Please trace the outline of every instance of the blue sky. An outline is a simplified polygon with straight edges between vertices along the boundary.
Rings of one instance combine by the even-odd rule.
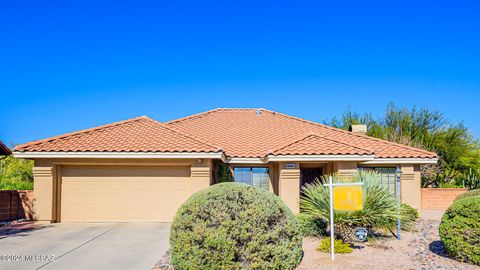
[[[480,133],[480,21],[478,1],[377,1],[260,1],[171,1],[167,3],[153,2],[95,1],[4,1],[0,6],[0,90],[2,101],[0,108],[0,139],[7,143],[21,143],[142,115],[164,121],[218,107],[262,107],[318,121],[339,115],[348,107],[359,112],[371,112],[375,115],[381,114],[390,101],[402,106],[417,106],[440,110],[452,121],[464,123],[479,138]]]

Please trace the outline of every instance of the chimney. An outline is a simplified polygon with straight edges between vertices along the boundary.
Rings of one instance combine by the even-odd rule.
[[[355,134],[366,135],[367,133],[367,126],[365,125],[350,125],[349,130],[351,132]]]

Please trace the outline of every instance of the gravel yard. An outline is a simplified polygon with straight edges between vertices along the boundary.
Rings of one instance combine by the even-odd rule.
[[[438,234],[438,227],[441,222],[437,219],[430,219],[422,218],[416,223],[416,232],[406,232],[402,234],[402,240],[398,241],[393,236],[378,240],[373,244],[359,244],[351,254],[336,254],[336,259],[333,263],[330,259],[330,254],[321,252],[315,250],[319,243],[320,239],[316,238],[306,238],[304,241],[304,249],[305,255],[301,264],[297,269],[302,270],[325,269],[366,269],[370,270],[401,269],[474,269],[478,270],[480,267],[474,265],[458,262],[452,259],[447,258]]]
[[[323,269],[334,270],[352,269],[363,270],[372,270],[405,269],[409,270],[414,269],[428,270],[433,269],[448,269],[479,270],[480,267],[473,265],[459,262],[447,257],[438,233],[438,229],[440,222],[441,212],[429,212],[421,214],[422,218],[417,221],[415,232],[403,232],[401,241],[399,241],[391,235],[384,238],[378,239],[373,243],[359,244],[355,247],[353,252],[349,254],[335,254],[336,258],[333,263],[330,259],[330,254],[321,252],[316,250],[321,238],[305,238],[303,243],[304,257],[301,264],[296,270],[319,270]],[[162,270],[173,269],[168,267],[169,258],[167,253],[157,264],[153,269],[162,269]],[[165,267],[158,267],[161,265],[165,265]]]

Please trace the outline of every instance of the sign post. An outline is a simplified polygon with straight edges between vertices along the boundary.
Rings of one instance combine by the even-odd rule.
[[[334,260],[335,253],[334,250],[334,210],[352,211],[363,210],[363,192],[362,187],[363,183],[332,183],[332,176],[329,176],[329,183],[323,185],[329,187],[330,213],[330,231],[331,259]]]
[[[332,176],[329,176],[329,188],[330,208],[330,227],[331,253],[331,259],[333,262],[334,258],[334,206],[333,193],[333,189]]]
[[[400,240],[401,238],[400,233],[401,235],[401,221],[400,217],[401,211],[401,176],[402,172],[399,165],[398,167],[397,165],[396,174],[396,194],[398,201],[398,205],[399,217],[397,220],[397,239]]]

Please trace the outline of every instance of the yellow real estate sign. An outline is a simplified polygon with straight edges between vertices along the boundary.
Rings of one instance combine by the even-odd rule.
[[[352,211],[363,210],[363,191],[362,186],[355,186],[333,186],[334,210]]]

